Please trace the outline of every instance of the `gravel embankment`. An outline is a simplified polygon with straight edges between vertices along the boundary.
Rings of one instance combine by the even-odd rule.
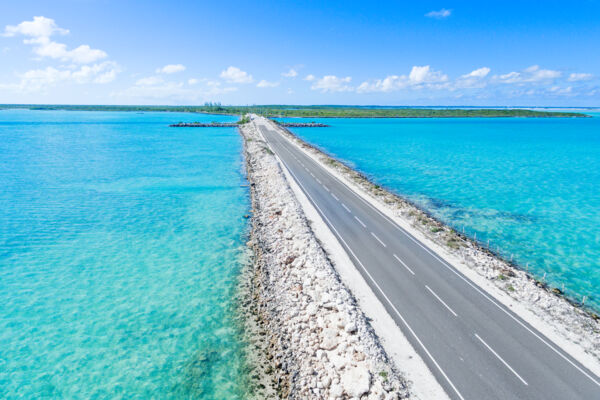
[[[409,398],[409,392],[406,382],[388,359],[367,319],[358,307],[355,300],[343,284],[316,238],[275,157],[251,123],[240,126],[240,131],[245,140],[245,157],[252,198],[252,230],[249,244],[253,251],[253,260],[242,280],[242,309],[247,314],[246,323],[247,336],[256,351],[256,375],[264,377],[255,396],[265,398],[274,396],[295,399],[341,398],[382,399]]]

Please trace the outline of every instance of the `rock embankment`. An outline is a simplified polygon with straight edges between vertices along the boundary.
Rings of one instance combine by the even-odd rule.
[[[169,127],[236,127],[239,125],[236,123],[219,123],[215,122],[209,123],[194,122],[188,123],[183,123],[182,122],[178,123],[169,125]]]
[[[285,122],[284,122],[277,122],[277,124],[283,127],[329,127],[329,125],[321,123],[312,122],[308,123]]]
[[[273,392],[280,398],[303,399],[390,399],[407,398],[409,394],[406,384],[387,357],[365,316],[357,306],[356,301],[345,287],[313,233],[275,157],[251,122],[239,127],[245,142],[246,163],[251,192],[253,213],[250,245],[253,250],[253,261],[242,282],[243,306],[248,313],[247,324],[248,339],[254,346],[263,360],[262,373],[270,377],[270,387],[264,388],[264,397]]]

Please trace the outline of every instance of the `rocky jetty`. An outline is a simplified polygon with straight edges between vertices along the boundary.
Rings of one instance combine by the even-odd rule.
[[[313,122],[309,123],[304,123],[282,122],[278,122],[278,126],[279,125],[283,127],[328,127],[330,126],[326,124]]]
[[[179,122],[181,123],[173,124],[169,125],[169,127],[236,127],[239,125],[236,123],[215,123],[217,122],[207,123],[194,122],[188,123],[183,123]]]
[[[253,261],[246,272],[241,283],[242,309],[247,313],[246,324],[247,338],[258,353],[259,359],[257,371],[268,377],[268,385],[261,384],[259,396],[298,399],[395,399],[410,397],[407,384],[389,360],[367,320],[346,288],[316,238],[275,157],[252,123],[246,123],[239,128],[245,140],[245,155],[252,200],[252,229],[249,244],[253,254]]]

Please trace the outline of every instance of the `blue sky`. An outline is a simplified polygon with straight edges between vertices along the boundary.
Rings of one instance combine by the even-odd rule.
[[[491,2],[445,1],[441,2],[363,1],[271,1],[253,2],[68,0],[3,2],[0,11],[0,103],[151,104],[201,104],[207,101],[219,101],[225,104],[322,104],[560,106],[600,106],[600,1]]]

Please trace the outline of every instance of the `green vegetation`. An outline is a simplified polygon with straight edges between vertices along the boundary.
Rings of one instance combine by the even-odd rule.
[[[384,383],[388,381],[388,373],[385,371],[380,371],[379,374],[383,379]]]
[[[202,106],[150,106],[88,105],[0,105],[0,109],[15,108],[38,110],[104,111],[153,112],[187,112],[238,115],[253,113],[273,118],[280,117],[307,117],[323,118],[336,117],[359,118],[434,118],[479,117],[588,117],[584,114],[571,112],[537,111],[525,109],[492,108],[476,109],[455,109],[445,108],[439,109],[425,108],[391,107],[382,108],[349,106],[300,106],[278,105],[244,106],[223,106],[219,103],[206,103]]]
[[[246,116],[242,116],[240,120],[236,122],[238,123],[236,124],[242,125],[247,123],[250,122],[250,118]]]

